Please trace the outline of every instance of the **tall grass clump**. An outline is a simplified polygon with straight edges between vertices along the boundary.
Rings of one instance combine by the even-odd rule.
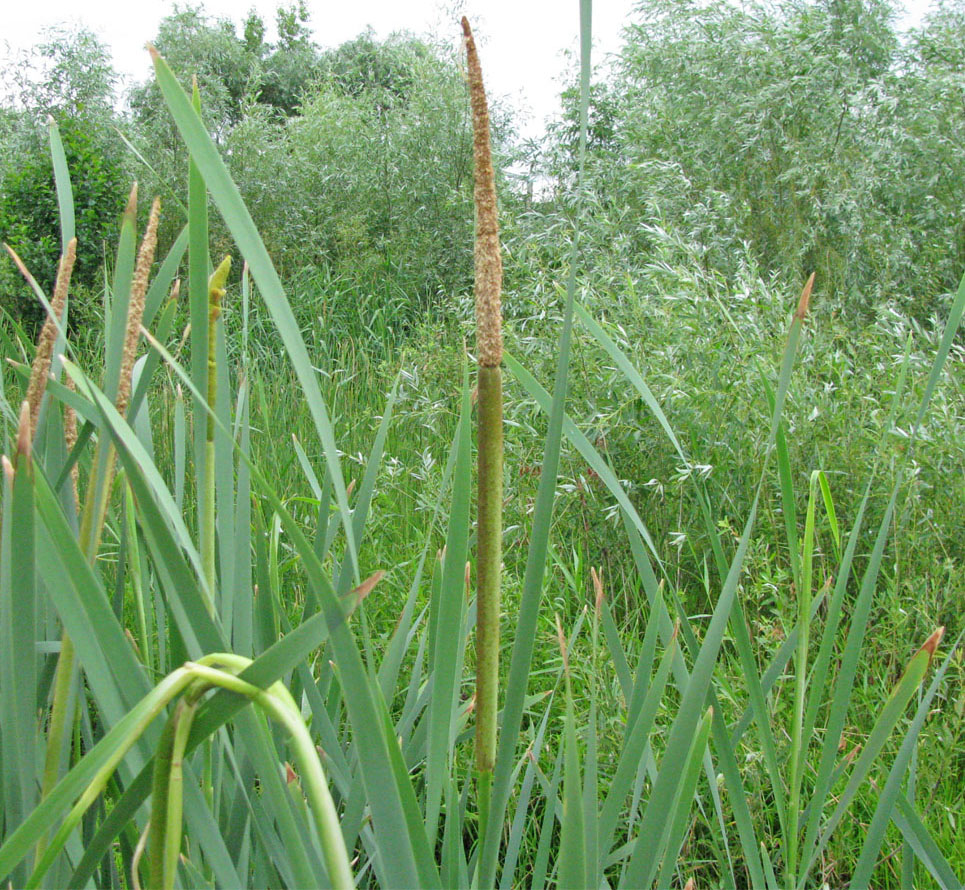
[[[961,885],[915,803],[919,740],[961,641],[961,630],[934,667],[945,628],[896,644],[898,667],[882,686],[856,747],[845,746],[887,548],[918,441],[965,309],[963,281],[910,419],[906,395],[914,369],[907,353],[897,368],[890,417],[872,453],[859,507],[846,527],[827,468],[810,467],[805,513],[800,517],[785,412],[810,311],[813,277],[790,315],[777,372],[760,371],[760,463],[735,535],[701,472],[688,473],[706,541],[707,615],[695,616],[681,602],[682,586],[604,452],[567,411],[575,325],[641,403],[684,468],[700,467],[700,442],[686,444],[645,378],[607,329],[577,300],[586,194],[578,181],[568,245],[565,294],[551,391],[501,344],[499,241],[482,76],[468,24],[464,20],[476,164],[476,438],[468,355],[458,354],[453,433],[412,552],[401,564],[385,562],[377,506],[402,383],[389,385],[352,479],[336,431],[340,421],[267,250],[202,120],[200,92],[187,95],[160,54],[152,53],[158,88],[190,157],[184,230],[155,262],[156,202],[138,252],[135,190],[126,211],[104,303],[103,355],[77,354],[66,336],[69,266],[75,248],[70,178],[55,125],[49,135],[58,185],[64,260],[53,301],[25,274],[50,319],[30,369],[21,361],[4,392],[29,392],[20,410],[3,397],[6,438],[0,542],[0,787],[3,799],[0,875],[15,886],[654,887],[804,888],[825,880],[828,845],[873,782],[873,812],[858,845],[834,871],[856,888],[931,879],[944,888]],[[553,529],[563,449],[585,461],[607,498],[633,565],[626,577],[585,571],[593,596],[549,618],[543,602],[561,564]],[[545,416],[538,487],[511,556],[501,548],[504,490],[503,441],[502,367],[511,393]],[[749,549],[766,532],[789,554],[793,627],[775,651],[749,633],[745,592]],[[283,394],[250,344],[246,308],[260,298],[284,352],[291,390]],[[877,528],[868,524],[868,504],[880,491],[887,444],[900,426],[908,438]],[[585,156],[590,81],[591,3],[581,0],[580,170]],[[209,200],[233,238],[233,256],[213,265],[209,255]],[[272,397],[300,421],[291,443],[252,421],[272,417]],[[757,527],[763,499],[776,479],[783,519],[776,532]],[[241,346],[228,343],[221,313],[241,293]],[[291,448],[300,494],[282,492],[279,465]],[[180,269],[186,268],[189,327],[177,330]],[[254,440],[271,434],[272,449],[257,457]],[[898,865],[884,853],[900,834]],[[473,447],[478,510],[472,522]],[[618,599],[634,621],[620,621]]]

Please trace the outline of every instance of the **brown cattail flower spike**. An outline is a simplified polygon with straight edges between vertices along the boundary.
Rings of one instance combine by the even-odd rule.
[[[476,346],[479,366],[477,388],[477,450],[478,454],[477,551],[476,708],[475,761],[480,783],[480,814],[486,810],[496,751],[499,667],[500,593],[503,483],[502,385],[501,378],[502,345],[500,296],[502,276],[495,185],[490,141],[488,109],[479,59],[468,21],[463,17],[462,25],[466,43],[469,87],[473,126],[474,164],[474,196],[476,212],[475,263]]]
[[[53,350],[57,336],[59,323],[63,316],[72,270],[75,262],[77,241],[75,237],[69,243],[66,251],[59,261],[54,293],[51,303],[52,317],[48,316],[44,323],[39,337],[27,393],[27,400],[30,406],[30,423],[31,437],[36,435],[40,407],[50,369]]]
[[[478,54],[468,21],[464,16],[462,24],[466,44],[469,86],[473,125],[474,179],[474,200],[476,209],[475,264],[475,294],[478,360],[481,367],[498,367],[502,360],[501,299],[502,267],[500,249],[495,184],[491,150],[489,113]]]
[[[146,230],[138,252],[131,288],[125,337],[116,407],[119,413],[124,414],[130,397],[132,372],[136,357],[150,273],[156,248],[160,206],[159,198],[154,198]],[[136,191],[132,191],[132,196],[136,199]]]

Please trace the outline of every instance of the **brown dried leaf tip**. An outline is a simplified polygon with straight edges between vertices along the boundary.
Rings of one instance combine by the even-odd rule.
[[[929,662],[933,658],[939,644],[944,634],[945,630],[945,626],[939,626],[929,637],[920,649],[929,653]]]
[[[352,590],[351,595],[355,598],[356,604],[360,603],[366,598],[385,575],[385,570],[379,570],[370,576],[357,587]]]
[[[812,272],[803,289],[797,309],[794,314],[794,318],[802,320],[806,317],[808,311],[810,298],[816,274]]]
[[[475,268],[475,291],[478,359],[481,367],[498,367],[502,360],[501,299],[502,267],[499,240],[497,205],[491,149],[488,105],[482,77],[480,62],[468,20],[463,16],[462,23],[466,46],[469,88],[473,125],[474,179],[474,199],[476,211]]]

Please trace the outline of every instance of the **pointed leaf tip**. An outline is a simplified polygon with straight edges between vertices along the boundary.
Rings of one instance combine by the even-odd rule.
[[[133,220],[136,213],[137,204],[138,184],[135,180],[132,186],[124,213],[125,218],[129,218]]]
[[[352,591],[352,595],[356,598],[356,602],[359,603],[364,600],[384,576],[386,571],[380,570],[370,576]]]
[[[598,617],[599,616],[604,598],[604,591],[600,577],[596,569],[591,566],[591,576],[595,592],[595,611]]]
[[[26,457],[30,454],[32,438],[31,419],[31,414],[29,402],[25,399],[22,403],[19,418],[17,442],[17,452],[18,458],[21,456]]]
[[[803,320],[807,314],[809,307],[809,303],[816,274],[812,272],[805,285],[802,291],[798,306],[794,316],[797,319]]]
[[[929,655],[929,660],[933,657],[944,634],[945,630],[945,626],[940,626],[930,635],[921,648],[921,651],[927,651]]]
[[[566,674],[569,675],[569,666],[568,655],[565,636],[559,615],[558,613],[554,613],[555,622],[556,624],[558,645],[560,649]]]

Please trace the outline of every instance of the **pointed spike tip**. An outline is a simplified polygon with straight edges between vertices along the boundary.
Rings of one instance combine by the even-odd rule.
[[[209,279],[209,294],[213,296],[217,294],[218,298],[223,296],[231,266],[231,255],[226,255]]]
[[[0,455],[0,464],[2,464],[2,470],[7,479],[8,483],[12,486],[15,476],[15,471],[13,465],[7,455],[5,454]]]

